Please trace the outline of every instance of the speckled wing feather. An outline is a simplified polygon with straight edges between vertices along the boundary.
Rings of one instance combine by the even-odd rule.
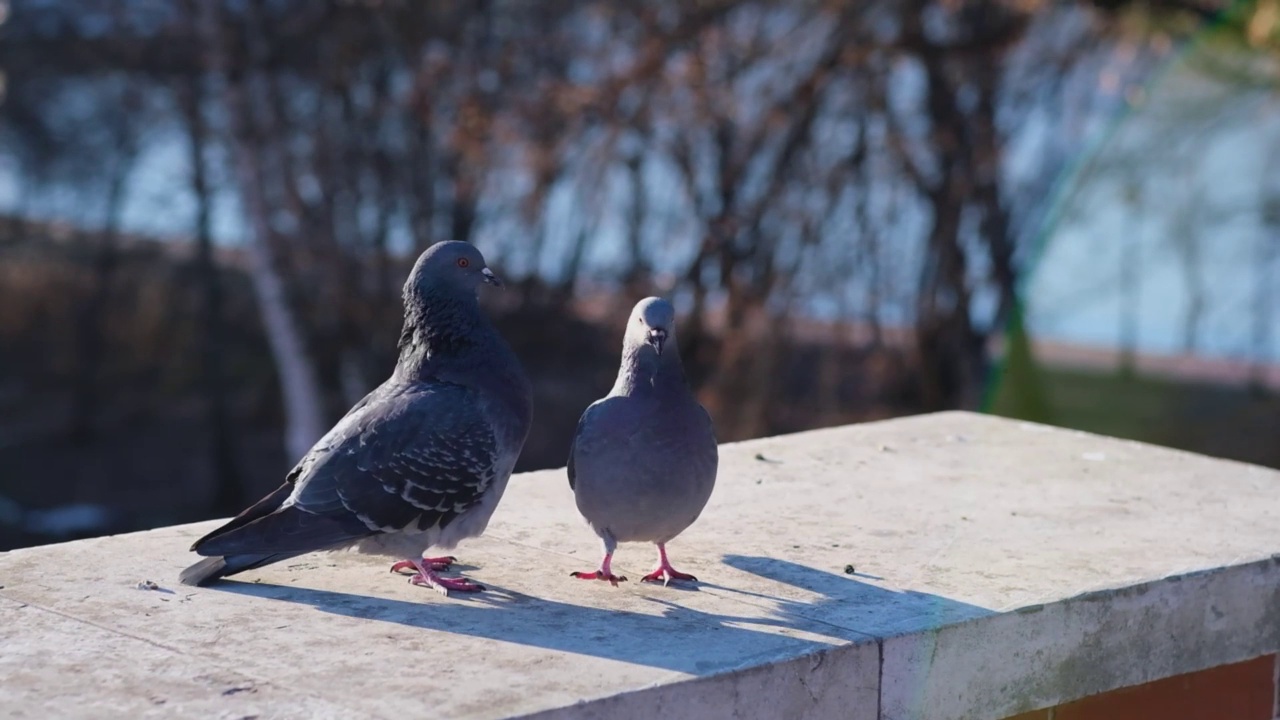
[[[493,430],[481,412],[474,392],[458,385],[431,382],[390,394],[347,416],[297,467],[293,492],[278,511],[197,545],[195,549],[203,555],[304,552],[328,548],[380,533],[425,531],[435,526],[444,527],[482,498],[496,472],[497,444]]]

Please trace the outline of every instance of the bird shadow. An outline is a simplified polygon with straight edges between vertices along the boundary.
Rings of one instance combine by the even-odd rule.
[[[443,602],[416,602],[292,586],[226,581],[215,587],[222,591],[308,605],[326,613],[398,625],[411,630],[426,630],[514,643],[544,650],[585,655],[697,675],[707,675],[741,666],[743,656],[788,657],[821,649],[850,638],[834,636],[825,641],[782,636],[765,628],[755,628],[674,602],[661,602],[642,597],[627,600],[658,604],[657,612],[596,607],[531,596],[513,589],[486,584],[487,592],[476,595],[456,595]],[[818,634],[832,632],[818,623],[806,623]]]
[[[896,590],[865,582],[858,578],[884,580],[877,576],[865,574],[835,574],[793,562],[770,557],[729,554],[721,559],[728,566],[756,576],[819,597],[804,600],[746,591],[737,588],[718,586],[719,590],[770,602],[774,605],[774,614],[784,625],[801,617],[839,625],[868,636],[883,637],[959,623],[993,614],[994,610],[932,593],[909,590]]]
[[[941,612],[951,618],[991,611],[923,593],[899,593],[794,563],[769,558],[731,555],[724,558],[727,566],[820,595],[815,602],[791,600],[781,594],[701,582],[702,593],[666,592],[660,587],[644,595],[629,594],[624,603],[632,609],[603,608],[529,595],[509,588],[487,585],[489,591],[475,595],[455,595],[442,602],[416,602],[302,587],[226,580],[213,587],[227,592],[307,605],[329,614],[399,625],[409,630],[425,630],[502,641],[550,651],[578,654],[702,676],[741,667],[744,663],[802,655],[845,643],[871,640],[874,632],[849,626],[848,608],[883,607],[905,616]],[[703,601],[713,592],[735,602],[729,604]],[[869,628],[888,625],[880,612]],[[654,604],[636,610],[636,602]]]

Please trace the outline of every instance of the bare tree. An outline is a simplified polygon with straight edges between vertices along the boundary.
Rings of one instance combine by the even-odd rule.
[[[228,392],[223,359],[225,341],[223,288],[219,267],[214,257],[211,217],[212,197],[205,154],[209,141],[209,131],[204,114],[204,74],[200,73],[176,85],[175,92],[188,129],[192,192],[196,202],[194,225],[197,246],[196,275],[201,286],[203,325],[201,353],[206,421],[209,433],[210,459],[215,489],[210,510],[223,515],[237,513],[248,499],[242,476],[236,462],[227,403]]]
[[[1253,392],[1264,395],[1268,388],[1266,375],[1267,369],[1274,362],[1273,333],[1277,318],[1276,306],[1280,301],[1276,291],[1277,277],[1280,273],[1280,183],[1272,172],[1269,182],[1264,183],[1260,200],[1262,220],[1260,231],[1255,241],[1253,317],[1252,329],[1253,359],[1250,381]],[[1268,151],[1271,161],[1268,167],[1275,168],[1275,162],[1280,159],[1280,143],[1273,141]]]
[[[119,91],[114,94],[120,105],[103,123],[110,155],[110,168],[106,175],[105,215],[101,231],[96,234],[96,246],[92,251],[93,282],[90,294],[81,301],[78,315],[74,405],[71,416],[71,435],[76,442],[86,442],[94,438],[103,382],[102,374],[106,351],[105,325],[112,299],[118,260],[118,243],[122,214],[128,186],[128,177],[137,155],[137,129],[131,122],[131,114],[138,111],[140,100],[136,87],[121,79],[116,83]]]
[[[198,3],[201,32],[211,73],[222,80],[223,103],[230,128],[228,139],[247,221],[253,236],[246,244],[250,270],[282,392],[286,423],[286,447],[291,461],[302,457],[323,434],[327,425],[316,372],[299,325],[290,306],[284,282],[276,268],[271,249],[272,227],[263,184],[262,151],[258,130],[254,125],[245,85],[253,77],[235,77],[230,74],[228,56],[231,40],[226,29],[227,21],[222,3]]]

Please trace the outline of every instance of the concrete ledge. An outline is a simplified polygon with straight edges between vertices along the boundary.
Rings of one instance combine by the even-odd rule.
[[[677,717],[996,718],[1280,651],[1280,489],[1279,472],[1133,443],[965,413],[944,413],[723,446],[720,484],[703,519],[670,547],[674,564],[705,581],[695,590],[627,584],[620,588],[571,581],[568,571],[595,567],[597,543],[576,513],[562,470],[515,477],[487,535],[458,549],[467,573],[493,590],[473,599],[446,599],[406,584],[376,559],[346,554],[309,556],[206,589],[178,587],[176,574],[190,559],[185,547],[212,523],[0,553],[0,706],[16,717],[41,717],[79,707],[98,717],[185,716],[387,718],[433,714],[444,717],[634,718]],[[615,565],[635,579],[654,562],[650,547],[624,545]],[[160,589],[136,588],[151,579]]]

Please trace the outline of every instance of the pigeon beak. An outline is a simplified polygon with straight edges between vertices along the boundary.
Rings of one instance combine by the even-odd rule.
[[[481,271],[484,278],[484,282],[499,288],[505,287],[502,280],[495,275],[489,268],[485,267]]]
[[[653,347],[658,355],[662,354],[664,345],[668,335],[666,330],[658,328],[649,329],[647,340],[649,344]]]

